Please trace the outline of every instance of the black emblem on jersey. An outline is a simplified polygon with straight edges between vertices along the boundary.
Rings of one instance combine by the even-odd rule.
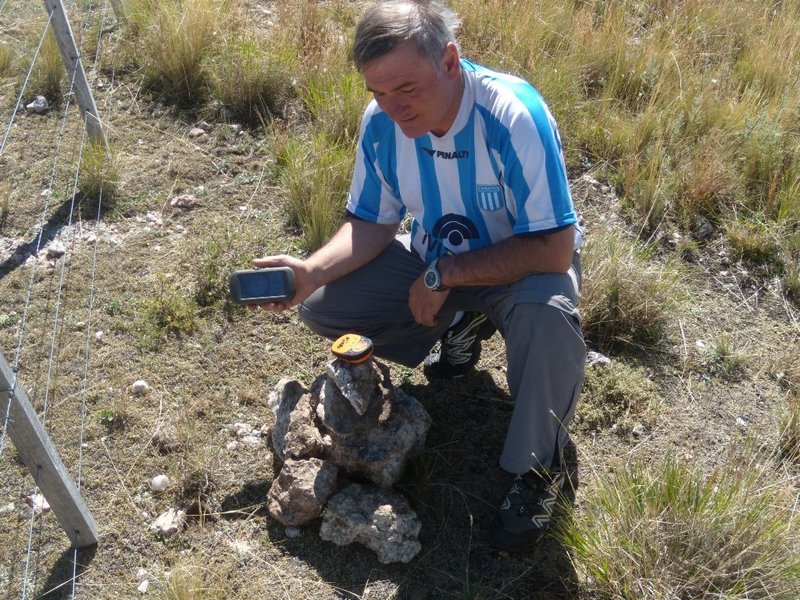
[[[436,150],[429,148],[421,147],[420,149],[427,153],[429,157],[436,158],[440,158],[448,160],[457,159],[467,159],[469,156],[469,151],[463,150],[457,150],[452,152],[446,151]]]
[[[432,237],[446,242],[452,247],[459,247],[465,240],[478,238],[479,234],[478,230],[474,223],[469,219],[461,215],[455,214],[447,214],[440,218],[435,224],[431,233]]]

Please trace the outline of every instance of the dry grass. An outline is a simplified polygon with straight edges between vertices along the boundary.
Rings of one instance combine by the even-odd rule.
[[[678,265],[668,262],[660,263],[652,259],[652,252],[645,246],[616,233],[596,233],[583,253],[584,282],[581,300],[584,332],[593,347],[610,350],[625,348],[652,348],[664,340],[670,322],[686,298]]]
[[[574,549],[579,567],[590,576],[600,597],[630,599],[734,597],[788,599],[794,598],[800,581],[800,533],[794,498],[782,483],[776,482],[773,461],[752,453],[730,458],[727,466],[717,469],[707,478],[700,476],[692,467],[672,458],[647,466],[634,462],[620,466],[614,473],[597,478],[592,484],[583,516],[562,533],[567,544]]]
[[[51,28],[47,33],[41,47],[30,76],[26,90],[26,97],[32,97],[36,95],[44,95],[50,104],[54,104],[60,101],[62,96],[62,84],[66,78],[66,72],[54,33]]]

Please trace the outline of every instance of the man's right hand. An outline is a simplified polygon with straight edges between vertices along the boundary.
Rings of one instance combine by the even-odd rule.
[[[285,301],[259,304],[253,305],[270,311],[279,312],[288,309],[300,303],[313,293],[320,285],[314,281],[306,261],[301,260],[288,255],[278,255],[254,259],[251,264],[256,268],[261,268],[287,266],[293,270],[295,278],[295,293],[293,297]]]
[[[296,292],[293,298],[284,302],[276,302],[257,305],[267,310],[278,312],[297,305],[305,300],[320,287],[349,273],[371,261],[391,243],[397,230],[397,224],[377,224],[348,217],[341,227],[325,245],[305,260],[301,260],[287,255],[277,255],[255,259],[251,262],[255,268],[286,266],[294,271]]]

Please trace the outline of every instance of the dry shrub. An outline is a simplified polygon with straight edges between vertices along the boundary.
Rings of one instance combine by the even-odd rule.
[[[600,597],[636,600],[670,598],[764,598],[793,600],[800,585],[800,524],[795,510],[796,492],[776,475],[771,461],[746,450],[734,458],[704,478],[689,466],[670,458],[650,466],[634,463],[624,465],[590,482],[580,516],[565,524],[559,536],[574,555],[578,568],[589,576]]]

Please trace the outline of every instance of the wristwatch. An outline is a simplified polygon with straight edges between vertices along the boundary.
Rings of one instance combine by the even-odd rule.
[[[436,292],[445,291],[449,289],[447,286],[443,285],[440,271],[438,269],[437,264],[439,260],[437,256],[428,266],[424,273],[424,282],[427,288]]]

